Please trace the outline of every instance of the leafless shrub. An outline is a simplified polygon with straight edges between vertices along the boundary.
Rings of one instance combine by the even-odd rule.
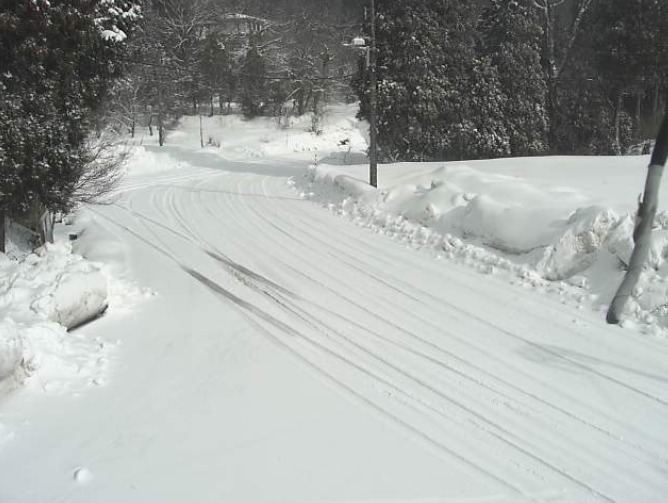
[[[108,130],[99,135],[91,135],[86,145],[86,154],[88,160],[80,175],[73,193],[73,201],[78,203],[108,204],[113,201],[113,194],[124,174],[124,167],[130,152],[127,142],[119,135]]]

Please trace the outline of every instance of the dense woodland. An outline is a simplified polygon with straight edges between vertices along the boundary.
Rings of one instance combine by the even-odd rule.
[[[666,105],[668,61],[668,3],[658,0],[493,0],[475,5],[465,1],[420,0],[376,0],[379,137],[383,158],[404,160],[461,159],[545,154],[618,154],[654,135]],[[365,103],[369,85],[362,67],[356,83],[364,117],[368,115]],[[369,36],[369,20],[365,20],[365,35]]]
[[[164,144],[171,129],[184,114],[220,114],[269,115],[284,123],[293,115],[311,114],[314,134],[327,104],[333,100],[360,100],[360,117],[368,118],[371,63],[377,75],[378,140],[381,160],[447,160],[547,154],[620,154],[652,137],[667,104],[668,87],[668,3],[657,0],[375,0],[376,53],[350,45],[353,38],[362,36],[371,44],[369,0],[0,0],[0,214],[17,219],[34,220],[48,212],[65,211],[81,201],[90,201],[112,189],[118,175],[117,164],[109,153],[109,134],[133,135],[138,127],[147,127]]]

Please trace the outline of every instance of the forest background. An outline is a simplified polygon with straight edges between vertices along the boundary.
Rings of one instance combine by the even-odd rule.
[[[360,118],[369,118],[370,63],[375,60],[379,159],[383,161],[453,160],[555,154],[620,154],[646,151],[666,108],[668,89],[668,4],[653,0],[374,0],[377,50],[370,59],[370,0],[81,0],[24,0],[0,3],[0,158],[0,220],[38,221],[86,201],[93,201],[112,190],[119,176],[114,137],[134,135],[137,127],[146,127],[164,143],[181,116],[241,113],[246,117],[271,116],[287,126],[293,116],[311,115],[311,130],[317,135],[328,102],[360,100]],[[202,136],[202,147],[216,142]],[[351,44],[364,38],[366,48]]]

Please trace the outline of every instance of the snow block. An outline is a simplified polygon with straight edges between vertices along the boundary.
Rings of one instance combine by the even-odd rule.
[[[51,294],[51,303],[49,315],[49,319],[64,326],[69,329],[75,328],[100,316],[108,308],[108,297],[107,280],[100,270],[92,269],[87,271],[76,271],[64,274]]]

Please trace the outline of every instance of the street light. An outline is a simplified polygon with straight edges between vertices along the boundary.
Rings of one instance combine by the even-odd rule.
[[[354,38],[351,45],[365,50],[366,56],[366,65],[369,70],[370,74],[369,105],[370,109],[369,120],[370,125],[369,136],[370,141],[369,150],[370,172],[370,185],[377,188],[377,86],[376,63],[376,44],[375,9],[375,0],[370,0],[370,45],[367,45],[366,39],[360,36]]]

